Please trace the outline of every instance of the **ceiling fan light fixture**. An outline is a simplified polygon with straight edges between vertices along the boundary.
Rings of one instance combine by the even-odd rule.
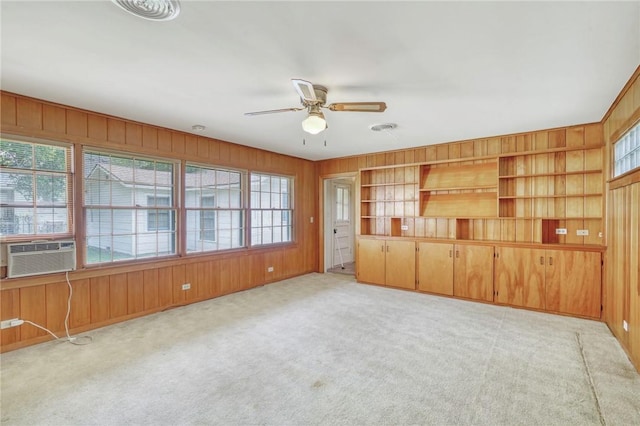
[[[327,124],[323,114],[319,111],[310,110],[308,116],[308,117],[302,121],[302,127],[305,132],[315,135],[321,132],[327,128]]]
[[[180,5],[178,0],[113,0],[111,1],[124,10],[134,15],[148,20],[161,21],[167,21],[176,18],[180,12]]]

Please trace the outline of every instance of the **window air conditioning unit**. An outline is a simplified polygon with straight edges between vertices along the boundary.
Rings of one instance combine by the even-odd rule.
[[[76,266],[76,260],[75,241],[47,241],[43,242],[17,243],[7,245],[7,277],[11,278],[28,276],[75,270]]]

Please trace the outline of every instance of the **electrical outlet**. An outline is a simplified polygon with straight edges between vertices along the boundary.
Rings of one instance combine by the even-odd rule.
[[[579,236],[587,236],[589,235],[589,231],[586,229],[580,229],[576,231],[576,235]]]
[[[274,271],[274,267],[272,266],[271,266],[267,268],[267,272],[272,272]]]
[[[182,285],[182,290],[189,290],[190,288],[190,283],[186,283]]]
[[[410,230],[409,229],[409,226],[407,225],[401,225],[401,230],[406,231]]]
[[[314,223],[314,217],[310,217],[310,223]]]
[[[0,329],[4,329],[9,328],[23,324],[23,321],[18,318],[14,318],[14,319],[5,320],[0,322]]]
[[[625,320],[623,320],[623,327],[624,331],[628,332],[629,330],[628,322]]]
[[[565,228],[557,228],[555,231],[556,234],[559,235],[566,235],[567,233],[567,229]]]

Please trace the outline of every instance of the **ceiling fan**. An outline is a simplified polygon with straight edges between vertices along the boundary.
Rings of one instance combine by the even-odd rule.
[[[386,102],[349,102],[333,103],[326,105],[327,88],[320,85],[315,85],[307,81],[299,79],[292,79],[292,84],[299,95],[302,107],[270,110],[244,113],[248,116],[285,112],[307,110],[308,114],[307,118],[302,121],[302,126],[303,130],[311,134],[317,134],[328,128],[324,115],[321,110],[323,108],[333,111],[376,112],[382,112],[386,110]]]

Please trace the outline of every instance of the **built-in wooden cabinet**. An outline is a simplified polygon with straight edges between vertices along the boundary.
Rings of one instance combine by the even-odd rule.
[[[454,296],[485,301],[493,301],[493,289],[494,285],[493,274],[493,267],[494,247],[486,245],[477,245],[455,244],[454,271]]]
[[[601,310],[601,291],[602,257],[599,251],[574,250],[568,249],[560,250],[533,248],[497,247],[495,266],[495,301],[499,303],[595,318],[599,318]]]
[[[595,318],[600,318],[601,306],[601,253],[575,250],[545,250],[545,277],[546,285],[545,298],[546,310],[554,312],[564,313]]]
[[[495,303],[539,309],[545,309],[545,250],[534,248],[500,247],[496,247],[495,274]]]
[[[414,240],[392,240],[364,238],[358,238],[358,245],[357,271],[359,281],[408,289],[415,289],[416,283],[416,246]]]
[[[454,292],[454,244],[446,243],[418,242],[418,266],[417,264],[418,275],[417,282],[418,290],[427,292],[452,296]]]

